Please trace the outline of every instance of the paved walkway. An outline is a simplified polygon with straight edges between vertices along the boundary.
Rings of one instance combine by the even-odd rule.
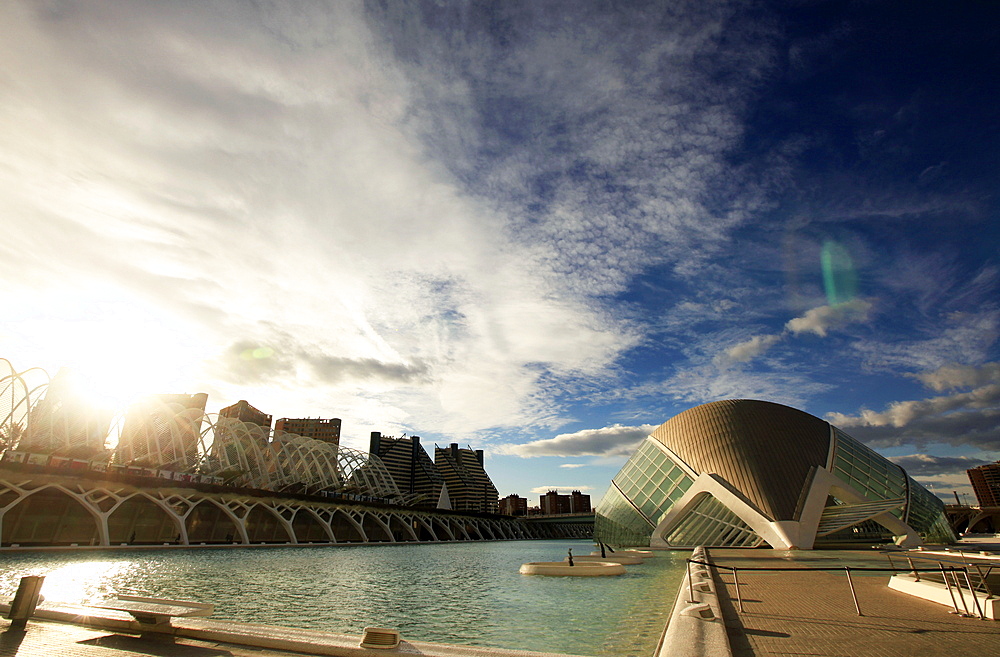
[[[175,644],[159,643],[141,640],[136,637],[116,634],[105,630],[94,630],[74,625],[44,621],[30,620],[24,632],[9,629],[9,622],[3,619],[0,623],[0,657],[230,657],[293,657],[301,654],[187,639]]]
[[[735,657],[794,656],[803,655],[827,657],[995,657],[1000,656],[1000,622],[955,616],[950,608],[900,593],[887,587],[889,573],[867,574],[851,572],[863,616],[858,616],[845,573],[839,572],[738,572],[744,612],[738,612],[733,575],[730,571],[717,570],[720,602]],[[884,556],[863,552],[790,553],[783,551],[709,549],[709,560],[714,563],[737,567],[822,567],[839,565],[889,567]]]

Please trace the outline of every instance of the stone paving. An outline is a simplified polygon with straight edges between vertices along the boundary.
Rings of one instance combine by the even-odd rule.
[[[0,657],[223,657],[301,657],[302,654],[186,639],[175,644],[144,641],[132,636],[115,634],[105,630],[94,630],[75,625],[44,621],[30,620],[24,632],[10,629],[8,621],[4,620],[0,626]]]
[[[854,571],[851,575],[863,616],[858,616],[845,572],[755,572],[740,570],[739,579],[744,612],[739,614],[733,574],[718,568],[719,597],[735,657],[794,656],[804,655],[827,657],[956,657],[961,656],[1000,657],[1000,622],[954,615],[951,608],[900,593],[888,588],[889,573],[867,574]],[[845,562],[852,566],[888,567],[884,556],[864,552],[810,553],[764,550],[742,550],[710,549],[709,560],[713,563],[741,568],[750,567],[829,566]]]

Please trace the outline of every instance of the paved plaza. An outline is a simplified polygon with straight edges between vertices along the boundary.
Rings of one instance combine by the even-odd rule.
[[[187,639],[175,644],[160,643],[140,640],[136,637],[115,634],[105,630],[95,630],[69,624],[44,621],[30,621],[23,632],[10,629],[7,621],[0,621],[0,657],[256,657],[292,657],[303,654]]]
[[[739,614],[733,574],[719,568],[717,578],[720,600],[734,657],[795,656],[804,655],[826,657],[952,657],[963,655],[982,657],[1000,656],[1000,622],[959,616],[951,612],[951,608],[888,589],[889,573],[867,574],[855,571],[851,575],[863,617],[858,615],[845,572],[811,571],[753,572],[740,569],[739,580],[744,612]],[[739,567],[826,567],[844,563],[853,566],[888,567],[885,556],[861,552],[815,553],[766,550],[730,550],[717,548],[708,550],[711,563]]]

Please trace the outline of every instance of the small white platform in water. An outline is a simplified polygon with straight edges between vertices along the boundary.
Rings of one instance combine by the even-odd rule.
[[[625,575],[625,568],[622,564],[605,561],[577,561],[581,558],[574,557],[574,565],[570,566],[567,562],[533,562],[522,564],[519,572],[524,575],[567,576],[580,576],[584,577]]]
[[[643,550],[630,549],[626,550],[618,550],[616,554],[634,555],[646,558],[652,558],[656,556],[654,552],[650,550]]]
[[[625,565],[635,565],[643,563],[643,557],[636,555],[628,555],[618,552],[614,553],[610,553],[603,557],[598,553],[585,556],[573,556],[574,562],[610,562]]]

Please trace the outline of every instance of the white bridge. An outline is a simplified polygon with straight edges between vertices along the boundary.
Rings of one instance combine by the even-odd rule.
[[[59,474],[50,467],[8,462],[0,463],[0,548],[51,546],[194,545],[327,544],[513,540],[550,537],[554,533],[546,528],[515,519],[447,511],[431,511],[351,500],[234,489],[212,484],[187,484],[125,475],[116,480],[89,472]]]

